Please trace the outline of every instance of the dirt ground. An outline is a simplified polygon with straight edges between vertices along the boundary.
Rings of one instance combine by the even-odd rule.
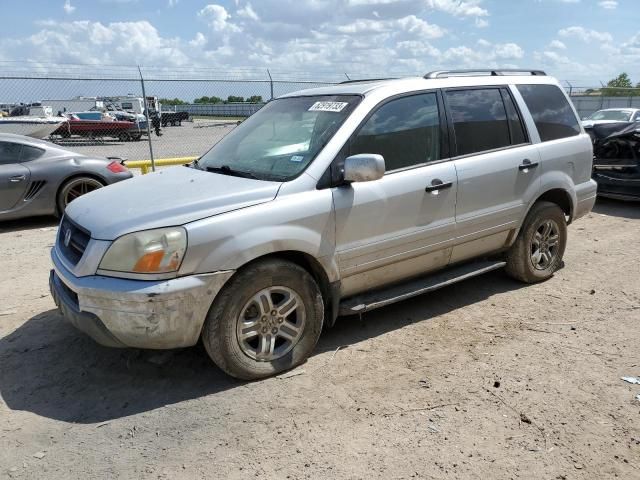
[[[214,367],[201,346],[168,353],[102,348],[63,322],[48,293],[49,249],[55,239],[55,222],[47,219],[0,224],[0,478],[291,479],[431,478],[464,479],[640,479],[640,386],[623,382],[620,376],[640,376],[640,205],[601,200],[593,213],[571,226],[565,267],[546,283],[524,286],[497,272],[355,318],[339,319],[337,326],[323,335],[313,357],[292,376],[244,384],[227,377]]]

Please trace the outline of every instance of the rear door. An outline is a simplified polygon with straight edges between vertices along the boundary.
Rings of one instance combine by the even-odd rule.
[[[506,245],[510,235],[518,226],[530,201],[538,194],[540,182],[539,155],[537,148],[530,142],[520,113],[508,87],[490,86],[489,87],[449,89],[444,92],[453,139],[454,161],[458,179],[456,214],[456,237],[451,259],[451,264],[499,249]]]
[[[23,198],[30,178],[30,171],[20,163],[21,144],[12,142],[0,142],[0,211],[5,211],[13,209],[16,204]]]
[[[443,108],[438,92],[432,91],[391,99],[377,108],[359,129],[346,148],[345,156],[361,153],[381,154],[385,158],[386,172],[383,178],[377,181],[357,183],[333,188],[336,222],[336,245],[338,262],[342,279],[342,295],[346,296],[411,277],[446,265],[450,255],[455,225],[456,174],[454,166],[448,159],[445,122],[440,114]]]

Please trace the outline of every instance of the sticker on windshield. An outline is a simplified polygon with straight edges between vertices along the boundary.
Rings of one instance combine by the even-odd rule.
[[[304,158],[303,156],[299,155],[293,155],[290,159],[290,161],[295,162],[301,162]]]
[[[313,104],[307,111],[331,112],[340,112],[349,104],[346,102],[338,102],[322,101],[318,101]]]

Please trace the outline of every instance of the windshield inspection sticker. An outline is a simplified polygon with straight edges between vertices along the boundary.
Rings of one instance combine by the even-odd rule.
[[[346,102],[338,102],[322,101],[318,101],[313,104],[307,111],[331,112],[340,112],[349,104]]]
[[[299,155],[293,155],[290,159],[290,161],[295,162],[301,162],[304,158],[303,156]]]

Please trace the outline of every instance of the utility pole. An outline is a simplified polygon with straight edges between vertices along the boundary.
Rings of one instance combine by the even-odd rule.
[[[147,129],[149,149],[151,161],[151,167],[153,172],[155,172],[155,162],[152,143],[151,136],[151,126],[149,114],[149,106],[147,100],[143,75],[142,75],[140,66],[138,64],[138,68],[142,87],[143,100],[145,108],[145,113],[147,124]]]

